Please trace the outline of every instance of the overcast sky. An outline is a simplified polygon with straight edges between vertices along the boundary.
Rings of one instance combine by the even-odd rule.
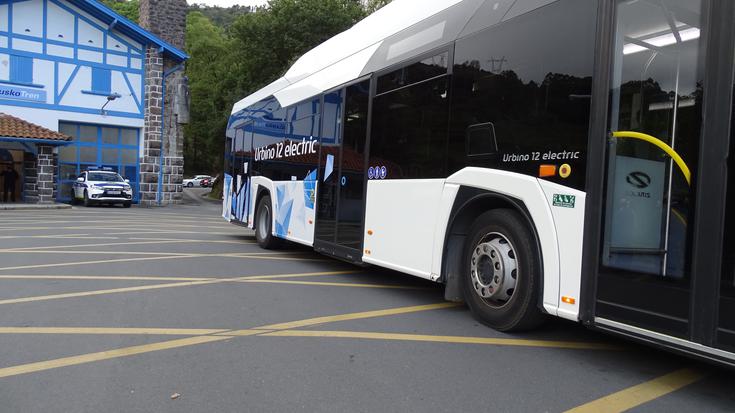
[[[204,4],[213,6],[228,7],[235,5],[252,6],[256,6],[265,5],[267,2],[267,0],[188,0],[188,3],[193,4],[193,3]]]

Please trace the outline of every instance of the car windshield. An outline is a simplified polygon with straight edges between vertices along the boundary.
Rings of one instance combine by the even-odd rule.
[[[124,180],[119,174],[115,173],[88,173],[88,180],[91,181],[119,182],[124,181]]]

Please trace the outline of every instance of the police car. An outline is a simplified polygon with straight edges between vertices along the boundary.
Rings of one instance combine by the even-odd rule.
[[[72,187],[72,202],[82,201],[86,207],[96,203],[121,204],[126,208],[131,206],[133,194],[129,181],[123,178],[116,172],[109,170],[89,170],[81,173]]]

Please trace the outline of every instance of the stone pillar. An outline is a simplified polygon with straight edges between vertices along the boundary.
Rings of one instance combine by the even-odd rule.
[[[37,158],[30,152],[24,152],[23,170],[23,201],[26,203],[38,203],[37,176]]]
[[[140,181],[139,186],[140,204],[146,206],[153,206],[158,204],[158,186],[161,158],[162,115],[163,93],[162,85],[163,73],[163,57],[155,46],[149,46],[146,50],[146,55],[144,65],[145,69],[144,108],[143,155],[140,164]]]
[[[166,58],[154,47],[150,47],[146,50],[145,73],[146,78],[145,95],[145,108],[144,155],[141,161],[140,194],[142,205],[165,205],[182,202],[183,197],[183,126],[179,124],[174,104],[176,92],[184,78],[183,70],[173,70],[180,62]],[[185,35],[187,4],[186,0],[140,0],[140,26],[174,46],[183,50],[185,43]],[[166,72],[170,73],[163,81]]]
[[[55,203],[54,192],[55,186],[54,182],[55,174],[53,147],[49,145],[41,144],[37,144],[37,151],[36,166],[37,180],[36,185],[38,197],[37,203],[42,204]]]

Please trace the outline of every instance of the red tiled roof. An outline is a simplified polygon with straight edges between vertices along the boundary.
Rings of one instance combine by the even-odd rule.
[[[0,113],[0,137],[28,138],[29,139],[42,139],[58,141],[68,141],[72,140],[72,137],[42,127],[18,118],[2,113]]]

